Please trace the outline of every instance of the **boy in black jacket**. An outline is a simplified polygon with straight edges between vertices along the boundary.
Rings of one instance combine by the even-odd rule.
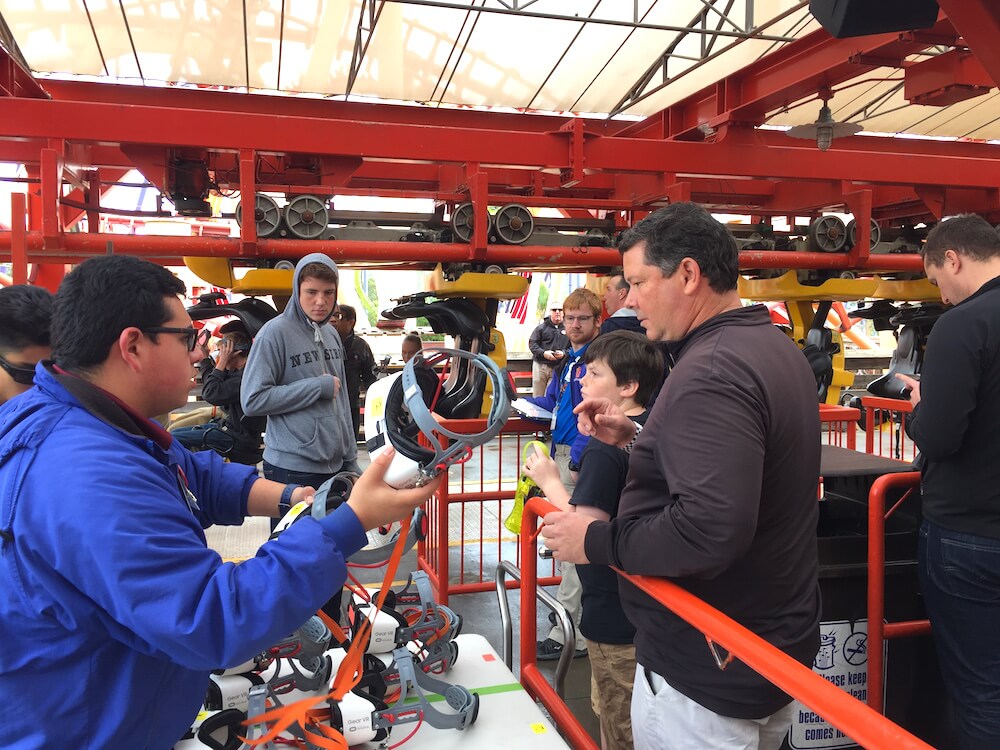
[[[618,576],[609,566],[589,564],[577,567],[583,590],[580,630],[587,641],[592,673],[592,706],[601,723],[602,747],[606,750],[632,748],[630,705],[635,667],[634,628],[625,615],[618,592]],[[584,356],[587,370],[581,382],[585,398],[608,398],[636,423],[643,424],[648,414],[647,404],[654,390],[662,381],[663,358],[656,346],[643,335],[627,331],[619,331],[596,338]],[[571,498],[561,482],[557,466],[551,458],[535,453],[526,460],[524,472],[538,484],[549,501],[558,507],[605,521],[616,516],[628,469],[628,456],[621,448],[590,440],[581,457],[579,477]]]

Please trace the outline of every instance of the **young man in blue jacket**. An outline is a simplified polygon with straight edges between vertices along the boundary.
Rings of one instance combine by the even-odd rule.
[[[259,479],[253,467],[226,463],[214,452],[189,453],[151,419],[186,402],[195,371],[197,334],[179,298],[185,286],[165,268],[126,255],[89,259],[67,276],[56,297],[52,332],[54,361],[36,366],[36,388],[0,408],[0,644],[0,691],[7,710],[3,746],[20,750],[62,748],[167,750],[188,729],[204,698],[210,670],[239,664],[298,628],[345,580],[345,559],[366,544],[365,530],[405,517],[434,487],[398,492],[380,481],[389,461],[377,460],[356,486],[348,502],[323,519],[303,518],[240,565],[225,563],[207,546],[203,528],[213,524],[239,525],[247,515],[276,516],[289,504],[310,498],[311,490]]]
[[[583,399],[581,383],[586,371],[584,356],[589,345],[599,335],[601,322],[601,300],[596,294],[585,288],[578,288],[569,294],[563,304],[565,330],[570,349],[556,366],[544,396],[526,399],[552,412],[552,456],[558,466],[562,483],[570,493],[575,485],[579,465],[588,437],[578,432],[575,408]],[[582,588],[574,564],[564,561],[560,565],[561,581],[557,595],[560,602],[567,610],[575,627],[579,628],[582,613],[581,602]],[[562,630],[553,623],[549,635],[537,644],[537,655],[540,660],[557,660],[564,648]],[[584,656],[587,648],[579,641],[575,657]]]

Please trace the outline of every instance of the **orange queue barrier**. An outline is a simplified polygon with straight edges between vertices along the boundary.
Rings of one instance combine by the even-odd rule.
[[[496,563],[506,560],[520,567],[520,548],[515,537],[501,525],[513,504],[523,447],[529,441],[538,438],[540,422],[514,418],[507,421],[499,440],[475,449],[469,461],[449,468],[448,480],[426,505],[428,524],[426,538],[417,545],[417,565],[428,575],[439,603],[447,606],[451,595],[493,591]],[[441,425],[454,432],[474,434],[486,429],[486,419],[444,420]],[[551,562],[541,585],[556,585],[560,579],[556,574],[555,563]],[[508,580],[506,588],[517,588],[517,580]],[[449,554],[454,547],[460,551],[454,561]]]
[[[906,414],[912,413],[912,406],[908,400],[866,396],[861,399],[862,407],[865,412],[866,453],[906,461],[912,460],[916,447],[906,434],[904,429]],[[886,436],[881,425],[890,424],[888,446],[886,446]]]
[[[829,682],[730,618],[670,581],[643,576],[633,576],[617,571],[624,577],[774,684],[818,714],[868,750],[932,750],[930,746],[870,707]],[[541,498],[533,498],[526,505],[522,523],[521,546],[522,568],[520,653],[521,683],[533,697],[543,703],[570,743],[576,750],[594,750],[598,747],[538,669],[535,654],[537,612],[536,608],[537,570],[536,534],[528,532],[536,529],[538,518],[557,509]]]
[[[819,403],[819,412],[821,427],[825,436],[823,443],[844,447],[851,450],[856,450],[856,432],[861,413],[859,409],[851,407]]]
[[[418,566],[428,574],[440,602],[447,605],[450,595],[493,591],[495,563],[505,560],[521,567],[520,548],[501,525],[511,505],[520,468],[522,448],[528,440],[536,439],[547,424],[515,417],[509,420],[497,442],[477,448],[469,462],[450,468],[448,483],[427,503],[428,525],[427,538],[418,545]],[[860,411],[851,407],[819,404],[824,443],[856,450],[856,432]],[[454,432],[476,433],[486,429],[485,419],[446,420],[441,423]],[[556,567],[552,563],[550,569],[540,585],[553,585],[559,582]],[[449,550],[457,547],[464,552],[453,559],[449,554]],[[507,588],[517,588],[517,582],[509,579]],[[499,520],[494,531],[494,518]],[[487,468],[495,460],[495,467]]]
[[[928,620],[909,621],[888,623],[884,622],[885,608],[885,522],[906,500],[915,494],[919,499],[919,494],[920,472],[904,472],[882,475],[873,482],[869,492],[868,543],[868,663],[868,705],[880,713],[884,711],[884,664],[885,660],[884,643],[886,639],[930,634],[931,626]],[[901,487],[907,488],[906,493],[886,512],[886,496],[889,490]]]

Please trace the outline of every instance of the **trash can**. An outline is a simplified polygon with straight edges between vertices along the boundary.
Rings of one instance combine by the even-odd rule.
[[[820,646],[813,665],[814,671],[863,702],[867,701],[867,529],[868,495],[872,483],[880,474],[911,470],[907,464],[824,445],[823,466],[823,497],[819,502],[818,542],[820,587],[822,598]],[[888,718],[936,747],[955,746],[948,727],[946,697],[931,636],[921,636],[886,640],[884,710]],[[919,498],[911,497],[886,521],[885,564],[885,615],[888,622],[926,619],[917,573],[917,541],[920,522]],[[854,748],[858,745],[810,709],[796,703],[795,717],[784,747],[797,750]],[[898,489],[887,496],[887,507],[891,508],[903,493]]]

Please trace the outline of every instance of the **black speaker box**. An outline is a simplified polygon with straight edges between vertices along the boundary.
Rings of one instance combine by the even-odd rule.
[[[810,12],[833,37],[842,38],[927,28],[935,24],[939,10],[938,0],[810,0]]]

